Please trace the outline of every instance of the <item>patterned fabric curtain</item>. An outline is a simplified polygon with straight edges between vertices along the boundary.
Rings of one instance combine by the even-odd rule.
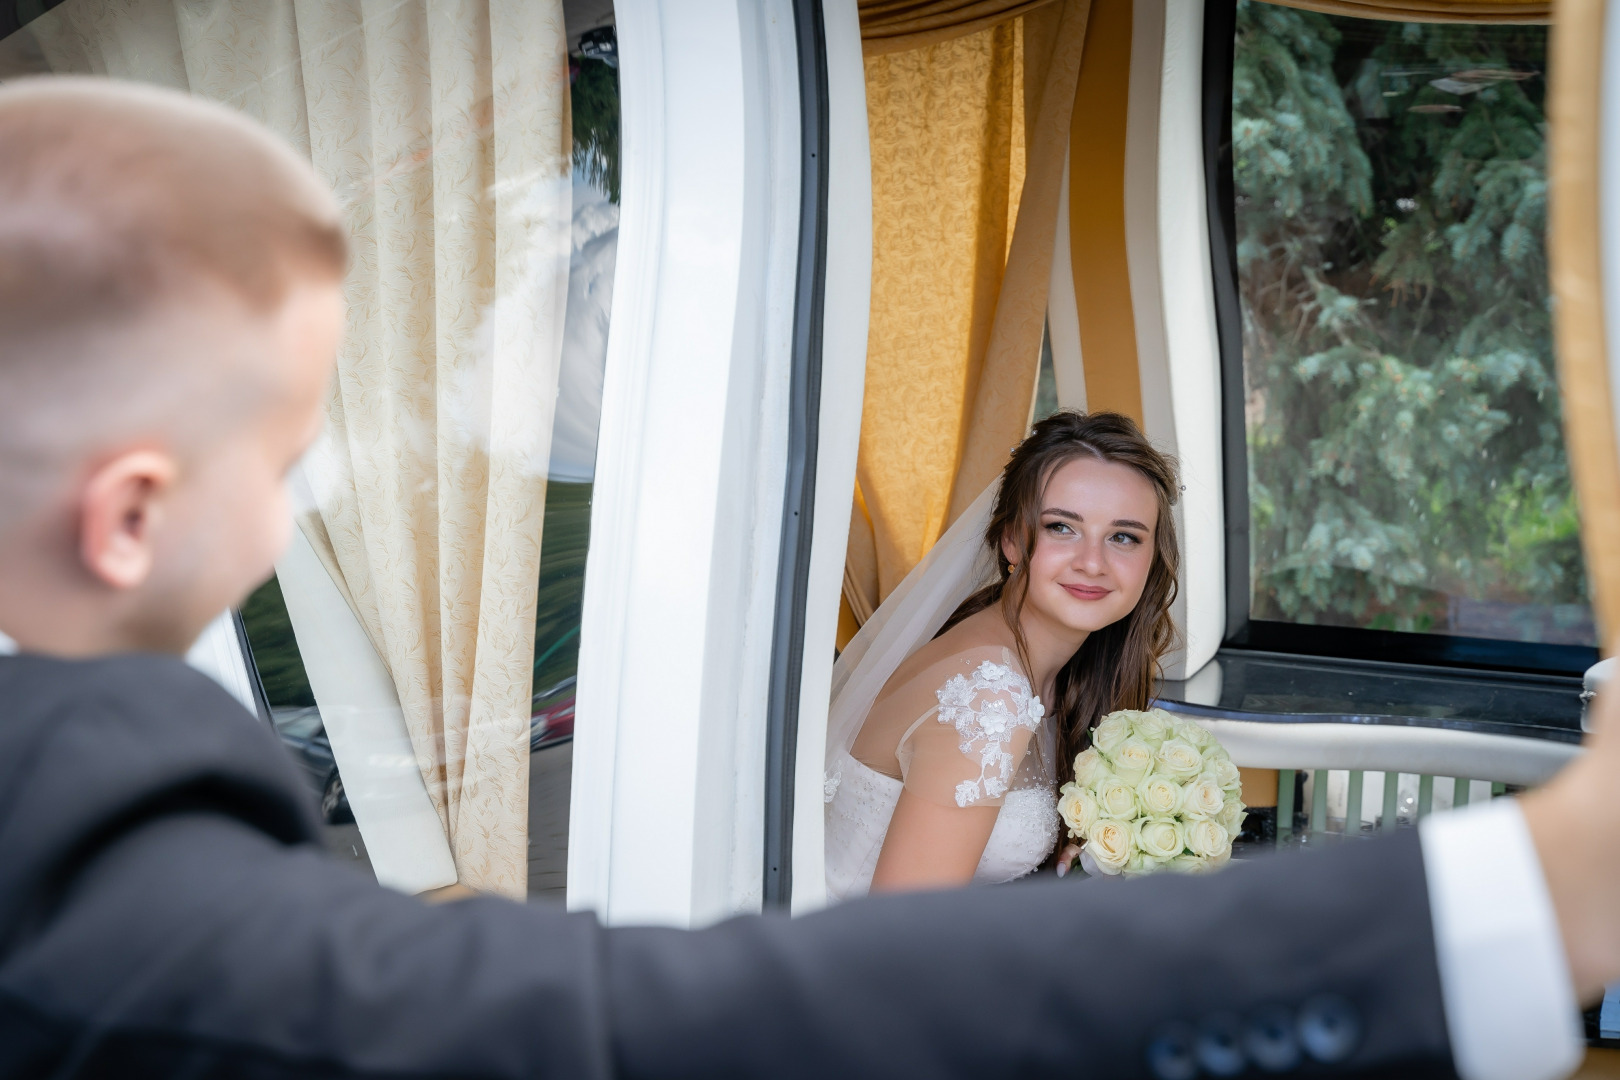
[[[985,29],[1054,2],[1050,0],[858,0],[864,54],[868,57],[936,44]]]
[[[528,743],[534,624],[545,488],[566,299],[570,213],[567,57],[561,0],[69,0],[29,26],[49,70],[108,74],[174,86],[232,105],[270,125],[306,154],[344,201],[353,231],[353,264],[346,285],[348,321],[323,439],[303,465],[318,504],[299,523],[365,627],[394,682],[421,774],[447,837],[461,884],[520,897],[526,890]]]
[[[1062,0],[985,29],[907,50],[866,56],[866,77],[873,166],[874,265],[866,385],[855,498],[844,585],[846,640],[997,473],[1028,425],[1037,374],[1064,162],[1090,0]]]
[[[1267,0],[1278,4],[1333,15],[1406,22],[1458,22],[1537,23],[1552,21],[1553,4],[1549,0],[1528,3],[1521,0],[1386,0]]]

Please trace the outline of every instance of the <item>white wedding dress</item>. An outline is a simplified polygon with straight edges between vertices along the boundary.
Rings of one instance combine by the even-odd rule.
[[[995,494],[994,484],[979,497],[872,616],[840,656],[835,668],[825,772],[825,874],[828,899],[839,900],[867,893],[896,802],[903,790],[943,806],[1001,808],[973,878],[975,883],[1000,883],[1029,874],[1048,856],[1057,841],[1055,728],[1009,652],[993,647],[970,650],[930,666],[884,696],[886,713],[907,724],[896,741],[874,740],[885,749],[862,761],[854,754],[855,743],[892,675],[911,654],[931,640],[952,612],[991,572],[982,539]]]

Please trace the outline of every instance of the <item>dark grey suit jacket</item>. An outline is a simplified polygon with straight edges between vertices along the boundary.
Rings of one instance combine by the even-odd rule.
[[[388,891],[322,854],[308,797],[276,739],[211,682],[175,661],[142,656],[70,663],[26,656],[0,659],[0,1077],[435,1077],[944,1077],[1222,1075],[1237,1069],[1366,1076],[1452,1076],[1419,846],[1411,833],[1311,856],[1263,861],[1202,879],[1163,877],[1131,883],[1056,881],[858,902],[800,919],[741,917],[709,930],[604,929],[591,917],[486,898],[436,908]]]

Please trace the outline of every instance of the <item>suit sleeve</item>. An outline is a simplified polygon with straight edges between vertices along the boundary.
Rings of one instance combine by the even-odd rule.
[[[701,932],[600,928],[590,917],[487,899],[435,908],[385,891],[307,846],[285,846],[226,818],[168,812],[92,860],[24,945],[8,956],[0,989],[0,1075],[46,1074],[70,1061],[83,1074],[141,1075],[591,1077],[910,1077],[1153,1076],[1216,1036],[1244,1040],[1281,1014],[1300,1074],[1451,1076],[1418,839],[1411,835],[1232,868],[1214,877],[1048,883],[874,899],[799,919],[744,917]],[[1310,1002],[1338,1002],[1341,1038],[1326,1056],[1304,1038]]]

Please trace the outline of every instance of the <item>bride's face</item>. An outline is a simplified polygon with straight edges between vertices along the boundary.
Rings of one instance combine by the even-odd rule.
[[[1127,616],[1139,601],[1153,562],[1158,504],[1151,481],[1131,467],[1086,456],[1071,460],[1053,472],[1044,494],[1035,549],[1030,558],[1026,612],[1074,631],[1096,631]],[[1019,552],[1004,541],[1004,555],[1016,563]]]

